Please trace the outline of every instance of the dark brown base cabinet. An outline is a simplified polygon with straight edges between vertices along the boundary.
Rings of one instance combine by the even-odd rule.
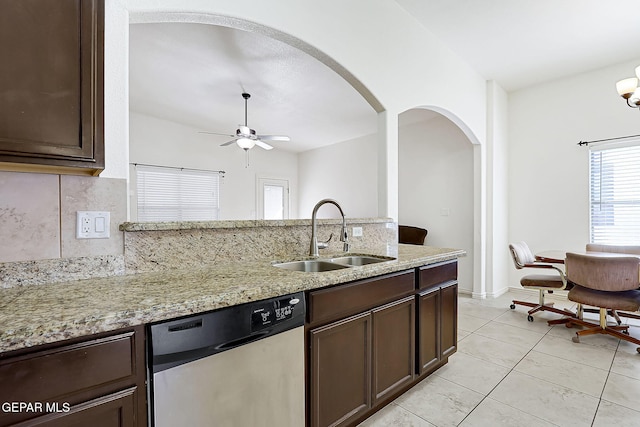
[[[442,360],[447,358],[457,350],[457,282],[451,281],[442,286],[437,286],[421,292],[418,297],[418,330],[419,338],[418,361],[419,375],[427,374],[440,365]]]
[[[319,328],[311,330],[311,358],[313,390],[311,392],[312,406],[323,410],[314,411],[312,425],[340,425],[368,410],[371,406],[371,313],[366,313]]]
[[[372,310],[373,323],[372,358],[372,368],[373,406],[377,405],[395,391],[412,382],[415,371],[415,300],[412,296]]]
[[[67,427],[71,426],[114,427],[118,426],[143,427],[147,425],[146,406],[144,332],[141,326],[26,350],[3,354],[0,358],[0,400],[5,406],[0,413],[0,426],[30,426]],[[20,404],[31,406],[21,409]]]
[[[315,427],[356,425],[445,363],[456,350],[457,334],[457,261],[442,263],[314,291],[308,292],[307,355],[307,425]]]
[[[418,305],[418,340],[419,344],[418,353],[418,375],[424,375],[429,373],[438,366],[457,350],[457,261],[448,261],[429,265],[419,268],[417,277]]]

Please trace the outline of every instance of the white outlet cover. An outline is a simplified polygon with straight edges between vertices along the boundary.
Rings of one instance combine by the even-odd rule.
[[[352,230],[352,236],[355,237],[360,237],[363,235],[363,231],[362,227],[353,227]]]
[[[77,211],[76,234],[76,238],[79,239],[110,238],[110,212],[106,211]]]

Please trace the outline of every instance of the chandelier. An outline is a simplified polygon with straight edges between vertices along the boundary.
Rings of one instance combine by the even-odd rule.
[[[629,107],[636,108],[640,108],[640,87],[639,89],[638,84],[640,77],[640,66],[635,69],[636,77],[628,78],[621,80],[616,83],[616,88],[620,96],[622,96],[626,101]]]

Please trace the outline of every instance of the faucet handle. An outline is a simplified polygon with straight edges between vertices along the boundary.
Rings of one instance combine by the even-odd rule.
[[[318,242],[317,245],[318,249],[326,249],[333,236],[333,233],[331,233],[327,241],[321,242],[323,241]]]

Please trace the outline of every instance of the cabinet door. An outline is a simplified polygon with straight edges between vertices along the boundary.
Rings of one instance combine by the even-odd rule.
[[[429,371],[439,363],[441,359],[441,295],[440,288],[438,287],[421,292],[418,297],[418,364],[418,373],[421,375]]]
[[[318,328],[310,330],[310,366],[311,374],[310,395],[311,425],[318,427],[346,425],[352,420],[371,407],[371,314],[368,312]]]
[[[441,352],[442,358],[446,358],[457,351],[457,288],[458,290],[457,282],[451,282],[442,286],[441,291],[441,319],[442,323],[441,328]]]
[[[11,169],[11,165],[21,164],[23,168],[17,170],[36,170],[43,165],[57,168],[44,171],[69,171],[73,168],[90,169],[79,173],[95,173],[104,168],[103,126],[103,66],[104,0],[59,0],[55,1],[27,0],[3,0],[0,15],[0,57],[3,64],[0,68],[0,160],[3,169]]]
[[[372,370],[373,406],[395,391],[411,382],[414,378],[415,366],[415,297],[411,296],[402,300],[381,307],[373,310]]]

